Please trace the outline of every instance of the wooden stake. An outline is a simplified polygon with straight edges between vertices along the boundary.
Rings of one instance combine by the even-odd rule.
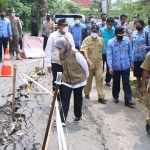
[[[48,136],[50,132],[52,124],[52,119],[55,106],[55,104],[56,100],[59,87],[60,86],[56,85],[55,90],[54,97],[53,95],[53,100],[51,106],[49,117],[46,130],[43,143],[42,150],[47,150],[48,146],[49,138],[49,136]]]
[[[16,106],[15,94],[16,80],[16,69],[17,65],[14,65],[14,69],[13,82],[13,89],[12,93],[13,91],[12,96],[12,116],[14,120],[15,117],[15,104]]]

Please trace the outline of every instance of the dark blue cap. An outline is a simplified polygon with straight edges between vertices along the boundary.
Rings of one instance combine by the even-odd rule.
[[[65,18],[62,18],[58,20],[58,25],[62,25],[63,24],[68,25],[68,23]]]
[[[92,25],[91,30],[95,30],[99,31],[99,26],[97,25]]]

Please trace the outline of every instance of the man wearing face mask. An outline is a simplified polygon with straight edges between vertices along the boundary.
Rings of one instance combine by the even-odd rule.
[[[10,22],[9,20],[5,18],[5,12],[4,11],[0,11],[0,62],[2,62],[2,47],[3,45],[4,52],[5,54],[5,51],[8,45],[8,43],[9,37],[11,41],[12,39],[12,33],[11,29]]]
[[[111,76],[109,73],[109,69],[106,61],[106,57],[107,50],[106,52],[107,48],[107,44],[109,40],[115,37],[115,30],[114,25],[115,21],[114,18],[110,17],[109,17],[106,22],[106,27],[100,29],[101,35],[104,40],[105,48],[103,51],[103,70],[104,72],[105,62],[106,62],[106,66],[107,68],[106,72],[105,81],[107,86],[110,86]]]
[[[81,47],[81,51],[85,52],[84,53],[85,59],[86,59],[89,66],[89,76],[87,84],[84,89],[85,98],[88,99],[90,98],[89,95],[91,91],[92,82],[93,76],[95,76],[96,82],[96,86],[98,94],[98,102],[105,104],[106,104],[105,96],[104,92],[103,79],[103,75],[102,56],[102,52],[104,49],[104,42],[102,38],[100,37],[99,36],[99,27],[97,25],[93,25],[91,28],[91,35],[86,38],[83,42]]]
[[[106,26],[107,15],[108,14],[104,13],[102,14],[101,15],[101,20],[100,21],[95,24],[98,25],[100,29]]]
[[[13,56],[14,50],[16,53],[16,60],[22,60],[21,56],[20,58],[19,49],[19,38],[22,39],[22,31],[19,21],[19,19],[15,17],[15,10],[13,9],[11,9],[9,15],[11,15],[7,18],[10,20],[12,33],[13,40],[9,40],[9,47],[10,53],[10,57],[13,58]]]
[[[63,37],[67,38],[73,48],[75,48],[75,46],[74,41],[72,35],[67,31],[69,30],[68,23],[65,18],[63,18],[58,20],[58,30],[50,34],[50,36],[49,36],[45,50],[46,54],[46,62],[49,73],[51,73],[52,71],[53,76],[53,91],[55,91],[55,86],[56,84],[54,82],[56,81],[57,73],[58,72],[63,72],[63,69],[61,63],[59,59],[59,52],[57,48],[56,48],[54,44],[55,44],[56,40],[61,37]],[[59,101],[62,96],[61,91],[61,85],[60,88],[60,95],[57,96],[59,97],[57,97]]]
[[[133,13],[133,18],[132,19],[133,21],[129,23],[129,27],[131,28],[132,32],[135,31],[136,31],[136,23],[139,19],[139,14],[135,13],[134,15]]]
[[[120,26],[115,29],[116,38],[115,36],[113,39],[109,40],[107,47],[107,61],[109,69],[109,73],[113,76],[113,82],[112,93],[114,100],[115,103],[119,103],[120,84],[120,78],[122,75],[123,89],[125,94],[124,98],[125,102],[125,106],[131,107],[133,108],[132,106],[136,104],[131,101],[132,99],[132,94],[130,85],[129,81],[130,75],[130,67],[133,71],[134,67],[133,53],[130,39],[127,37],[123,35],[125,35],[124,28]]]
[[[70,32],[72,35],[74,40],[75,46],[76,49],[80,50],[81,45],[82,41],[82,29],[85,28],[85,25],[81,24],[80,22],[80,18],[77,16],[75,16],[74,19],[75,25],[71,26],[70,28]]]
[[[48,14],[46,14],[46,19],[43,23],[41,35],[42,36],[44,37],[44,43],[43,48],[45,51],[45,48],[47,44],[47,42],[49,35],[55,31],[55,26],[54,21],[51,20],[51,16],[48,12]]]
[[[150,32],[150,15],[148,18],[148,26],[145,27],[145,30],[148,32]]]
[[[86,18],[85,23],[86,28],[83,28],[82,31],[82,41],[87,37],[90,35],[90,30],[91,24],[89,19],[87,19]]]

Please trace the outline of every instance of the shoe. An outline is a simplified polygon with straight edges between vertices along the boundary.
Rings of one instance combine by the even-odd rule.
[[[16,60],[22,60],[22,57],[21,59],[20,54],[17,54],[16,56]]]
[[[110,86],[110,82],[106,82],[106,86]]]
[[[85,95],[86,100],[87,99],[90,99],[89,95]]]
[[[0,61],[1,62],[3,62],[1,58]]]
[[[66,127],[66,125],[63,121],[62,123],[62,126],[65,127]]]
[[[132,107],[136,104],[130,101],[129,102],[125,102],[125,106]]]
[[[150,135],[150,127],[147,123],[146,125],[146,130],[149,135]]]
[[[10,54],[10,59],[14,58],[13,57],[13,54],[11,52]]]
[[[75,118],[74,120],[75,124],[77,121],[79,123],[81,119],[82,121],[82,119],[80,116],[79,118]]]
[[[103,98],[99,98],[98,101],[99,102],[103,104],[106,104],[107,100]]]
[[[116,103],[119,103],[119,99],[117,98],[116,97],[113,101]]]

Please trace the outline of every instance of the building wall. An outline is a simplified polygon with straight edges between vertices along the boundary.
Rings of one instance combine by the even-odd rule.
[[[80,1],[80,6],[84,8],[89,8],[89,6],[90,0],[71,0],[72,1],[74,1],[78,6],[79,2]]]

